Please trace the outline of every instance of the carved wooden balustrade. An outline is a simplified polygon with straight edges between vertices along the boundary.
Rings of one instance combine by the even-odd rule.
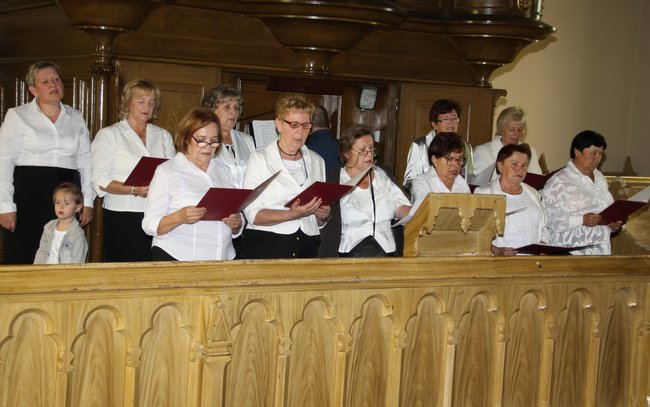
[[[650,391],[648,360],[650,353],[650,256],[577,258],[549,256],[513,258],[467,257],[426,257],[380,260],[332,260],[242,261],[198,263],[6,267],[0,270],[0,406],[418,406],[646,406]]]

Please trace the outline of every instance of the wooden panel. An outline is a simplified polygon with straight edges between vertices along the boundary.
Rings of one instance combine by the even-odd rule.
[[[184,65],[124,60],[119,60],[115,63],[117,68],[116,77],[116,87],[121,90],[126,83],[137,78],[143,78],[154,82],[161,88],[161,110],[159,119],[155,122],[158,126],[162,127],[174,134],[178,122],[185,113],[192,108],[200,106],[205,90],[220,82],[221,72],[219,68],[211,67]],[[114,99],[115,107],[120,102]]]
[[[0,278],[0,406],[203,406],[437,406],[478,405],[529,406],[644,406],[650,391],[647,367],[650,333],[650,257],[612,257],[531,256],[505,259],[485,257],[247,261],[107,265],[3,267]]]

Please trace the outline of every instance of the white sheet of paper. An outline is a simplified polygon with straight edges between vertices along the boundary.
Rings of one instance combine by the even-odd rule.
[[[252,120],[252,126],[255,143],[256,148],[260,148],[274,142],[278,139],[278,135],[276,129],[274,120]]]
[[[468,184],[480,186],[487,184],[491,179],[492,175],[495,170],[496,163],[491,165],[478,174],[468,177]]]
[[[647,202],[646,203],[650,201],[650,186],[645,188],[641,191],[634,195],[627,199],[630,201],[645,202]]]

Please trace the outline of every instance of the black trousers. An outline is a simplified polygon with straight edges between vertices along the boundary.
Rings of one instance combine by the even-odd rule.
[[[249,229],[245,229],[243,233],[243,258],[248,259],[296,258],[314,258],[318,257],[318,248],[320,244],[320,236],[308,236],[301,230],[289,235],[285,235],[271,232]]]
[[[103,209],[104,221],[104,261],[109,262],[128,262],[151,261],[152,257],[151,251],[152,237],[143,232],[141,225],[144,213],[140,212],[120,212]]]
[[[72,182],[80,186],[80,176],[77,170],[54,167],[24,166],[15,166],[13,175],[14,183],[14,201],[17,207],[17,219],[15,231],[11,232],[3,229],[3,244],[4,254],[3,263],[8,264],[33,264],[34,258],[39,245],[44,225],[56,217],[53,204],[53,190],[60,184],[64,182]]]

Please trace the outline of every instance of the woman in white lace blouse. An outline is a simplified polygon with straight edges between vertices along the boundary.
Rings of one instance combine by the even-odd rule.
[[[613,203],[613,196],[609,193],[606,179],[597,168],[601,161],[607,144],[603,136],[593,131],[585,130],[574,137],[570,149],[570,160],[566,166],[547,181],[541,197],[549,220],[549,227],[551,231],[551,244],[570,247],[594,245],[583,249],[570,252],[576,255],[611,255],[610,233],[620,230],[621,222],[601,226],[600,212]]]

